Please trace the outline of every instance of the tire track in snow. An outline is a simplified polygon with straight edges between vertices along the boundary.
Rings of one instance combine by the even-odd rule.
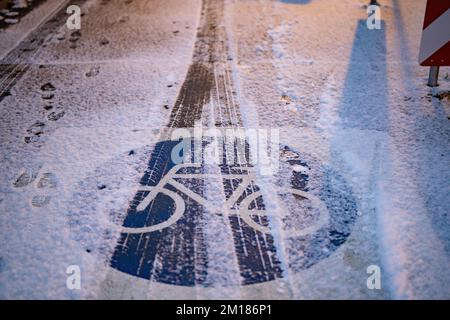
[[[145,233],[122,233],[111,260],[111,267],[134,276],[162,283],[191,287],[198,286],[215,286],[214,271],[221,286],[255,284],[280,278],[282,272],[277,258],[272,236],[255,230],[246,224],[239,216],[215,217],[211,220],[212,213],[206,211],[204,207],[173,187],[166,185],[166,189],[176,192],[184,201],[187,209],[176,223],[163,229]],[[192,128],[198,122],[207,117],[212,118],[215,128],[235,128],[242,127],[242,121],[233,86],[226,45],[226,35],[223,23],[224,1],[205,0],[203,4],[199,29],[197,34],[192,61],[170,116],[167,135],[154,149],[148,168],[140,182],[141,186],[154,187],[175,165],[170,158],[171,150],[179,142],[169,141],[170,133],[177,128]],[[176,209],[168,199],[155,199],[142,212],[137,208],[148,195],[149,191],[138,191],[131,202],[124,223],[124,227],[135,228],[157,224],[168,218],[167,213]],[[202,197],[206,196],[205,184],[215,183],[194,178],[184,182],[189,189]],[[221,178],[223,200],[228,199],[239,181]],[[226,244],[214,243],[211,226],[222,226],[217,232],[227,243],[232,243],[234,247],[231,251],[225,248]],[[223,269],[218,266],[214,267],[214,259],[222,252],[227,256],[231,265]],[[253,182],[244,192],[243,198],[258,190]],[[236,169],[247,166],[247,159],[238,159]],[[222,167],[220,174],[229,174],[230,168]],[[233,274],[224,274],[224,270],[238,272],[238,278]],[[260,210],[264,209],[264,203],[255,201]],[[114,284],[110,284],[108,290],[114,291]],[[207,114],[208,107],[214,115]],[[117,275],[112,277],[117,280]]]

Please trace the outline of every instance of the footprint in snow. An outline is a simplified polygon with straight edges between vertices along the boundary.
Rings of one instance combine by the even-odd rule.
[[[50,100],[53,99],[54,95],[54,93],[53,92],[57,89],[49,82],[41,86],[42,95],[42,99],[46,100]]]
[[[13,186],[17,188],[24,187],[28,185],[34,181],[37,177],[39,171],[39,167],[35,169],[24,169],[22,172],[13,184]]]
[[[27,129],[27,132],[31,134],[38,135],[42,134],[43,133],[43,129],[45,126],[45,124],[43,122],[37,121]]]
[[[34,207],[43,207],[49,204],[51,199],[51,196],[47,194],[53,189],[56,189],[58,184],[58,180],[56,175],[50,172],[44,172],[40,177],[35,184],[35,188],[39,190],[43,191],[43,194],[34,195],[31,200],[31,205]],[[18,188],[27,186],[36,181],[37,177],[38,178],[40,167],[32,169],[24,169],[22,172],[13,184],[14,187]]]
[[[69,47],[73,49],[75,49],[77,47],[76,43],[81,37],[81,32],[77,30],[77,31],[72,32],[69,37],[69,39],[68,39],[70,43]]]
[[[49,102],[48,104],[45,104],[43,108],[47,111],[51,110],[53,108],[53,104],[52,106]]]
[[[41,90],[44,91],[54,91],[57,89],[49,82],[41,86]]]
[[[43,134],[44,133],[43,128],[44,130],[45,125],[44,123],[40,121],[37,121],[27,129],[26,132],[32,136],[26,136],[24,139],[25,142],[28,143],[39,141],[39,136]]]
[[[65,115],[65,111],[60,111],[62,112],[51,112],[47,117],[48,120],[51,121],[56,121],[63,117]]]
[[[45,188],[52,188],[50,189],[56,188],[57,184],[57,180],[56,175],[55,175],[52,173],[44,173],[37,183],[36,187],[40,189]]]
[[[28,136],[24,137],[24,142],[28,144],[32,143],[36,143],[40,141],[40,136]]]
[[[93,77],[99,74],[100,67],[96,66],[97,67],[91,67],[87,73],[86,72],[86,77]]]
[[[50,189],[55,189],[57,186],[57,176],[52,173],[43,173],[41,177],[38,181],[36,185],[37,190],[38,189],[43,189],[48,191]],[[41,195],[36,195],[32,197],[31,203],[33,207],[43,207],[49,204],[51,199],[51,196],[43,194]]]
[[[49,204],[50,202],[50,196],[46,196],[38,195],[39,196],[34,196],[31,201],[32,206],[35,207],[43,207]]]

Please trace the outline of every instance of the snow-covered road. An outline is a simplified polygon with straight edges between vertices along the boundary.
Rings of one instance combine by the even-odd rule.
[[[65,24],[68,2],[47,0],[0,33],[0,245],[0,298],[77,299],[214,299],[415,299],[450,299],[450,69],[442,68],[439,88],[426,87],[428,70],[417,63],[425,1],[381,0],[382,29],[367,29],[367,0],[252,1],[225,0],[82,0],[70,2],[81,7],[81,30],[69,30]],[[237,135],[257,133],[257,139],[239,139],[219,156],[218,166],[206,158],[224,132]],[[266,133],[275,143],[268,148],[277,158],[277,170],[253,159]],[[67,267],[80,267],[81,289],[69,289]],[[195,150],[186,164],[177,163],[173,157],[179,146]],[[173,135],[203,131],[199,138],[182,145]],[[380,268],[380,289],[370,287],[371,272]],[[197,162],[196,150],[204,160]]]

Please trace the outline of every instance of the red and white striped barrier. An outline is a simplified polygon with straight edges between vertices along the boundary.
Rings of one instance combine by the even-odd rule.
[[[419,62],[421,66],[431,66],[429,84],[431,86],[437,86],[437,79],[439,66],[450,66],[450,0],[428,0],[427,2],[422,36],[419,57]]]

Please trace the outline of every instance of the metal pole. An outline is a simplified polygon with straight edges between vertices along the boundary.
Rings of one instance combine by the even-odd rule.
[[[430,69],[428,82],[428,86],[433,87],[437,87],[438,85],[438,84],[439,66],[434,66],[430,67]]]

